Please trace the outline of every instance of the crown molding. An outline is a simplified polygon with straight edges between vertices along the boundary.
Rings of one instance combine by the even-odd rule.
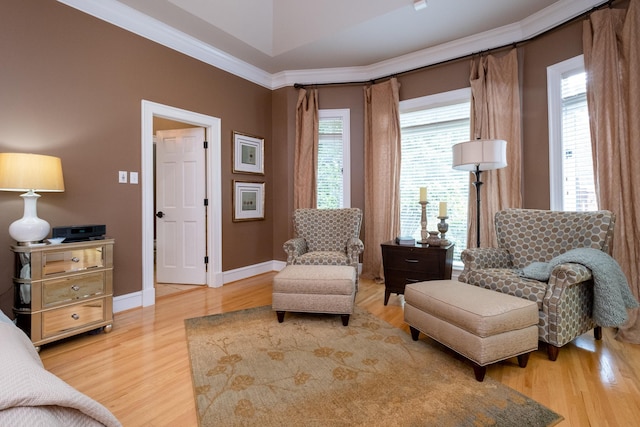
[[[56,0],[62,3],[126,30],[259,85],[272,90],[292,85],[296,83],[307,84],[337,83],[356,81],[367,81],[420,68],[528,39],[544,32],[593,8],[607,2],[602,0],[561,0],[519,22],[391,59],[365,66],[303,70],[288,70],[272,74],[245,62],[169,26],[115,0]]]
[[[173,28],[130,7],[114,0],[56,0],[59,2],[157,43],[177,51],[262,86],[271,89],[272,75],[267,72],[232,56],[212,46]]]

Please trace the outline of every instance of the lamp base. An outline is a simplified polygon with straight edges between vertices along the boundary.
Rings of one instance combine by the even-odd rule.
[[[49,235],[50,227],[48,222],[37,217],[37,200],[40,196],[31,190],[21,195],[24,201],[24,214],[22,218],[15,221],[9,226],[9,233],[12,238],[17,241],[19,245],[26,245],[40,242]]]

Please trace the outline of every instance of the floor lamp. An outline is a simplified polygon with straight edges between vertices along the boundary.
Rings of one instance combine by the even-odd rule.
[[[507,166],[506,153],[506,141],[495,139],[478,139],[476,140],[455,144],[453,147],[453,169],[469,171],[475,174],[475,182],[472,182],[476,189],[476,233],[477,247],[480,247],[480,209],[481,203],[480,190],[482,183],[480,180],[480,175],[482,171],[493,170],[503,168]]]

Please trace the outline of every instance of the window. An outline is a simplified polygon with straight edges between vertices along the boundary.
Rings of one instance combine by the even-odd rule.
[[[597,210],[588,113],[586,95],[586,75],[584,68],[583,56],[579,56],[552,66],[548,68],[549,126],[550,132],[549,141],[551,210],[586,211]]]
[[[469,172],[452,170],[452,146],[457,143],[470,140],[470,89],[462,89],[450,92],[400,102],[401,144],[400,210],[401,234],[405,236],[412,236],[417,240],[421,240],[421,206],[419,202],[419,188],[426,186],[428,190],[427,223],[427,230],[437,230],[439,201],[447,202],[449,227],[446,238],[456,244],[454,251],[454,260],[459,260],[461,251],[466,248],[468,196],[469,192]]]
[[[317,192],[317,208],[324,209],[346,208],[350,206],[350,172],[349,168],[350,162],[349,152],[350,142],[350,111],[346,109],[321,109],[319,113],[319,134]]]

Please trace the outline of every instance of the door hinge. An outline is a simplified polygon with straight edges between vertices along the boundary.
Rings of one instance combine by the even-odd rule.
[[[203,147],[204,149],[208,149],[208,141],[204,140],[206,141],[203,141]]]
[[[204,258],[204,263],[207,264],[209,263],[209,258],[210,257],[206,256]]]
[[[208,206],[208,199],[204,199],[204,206]]]

